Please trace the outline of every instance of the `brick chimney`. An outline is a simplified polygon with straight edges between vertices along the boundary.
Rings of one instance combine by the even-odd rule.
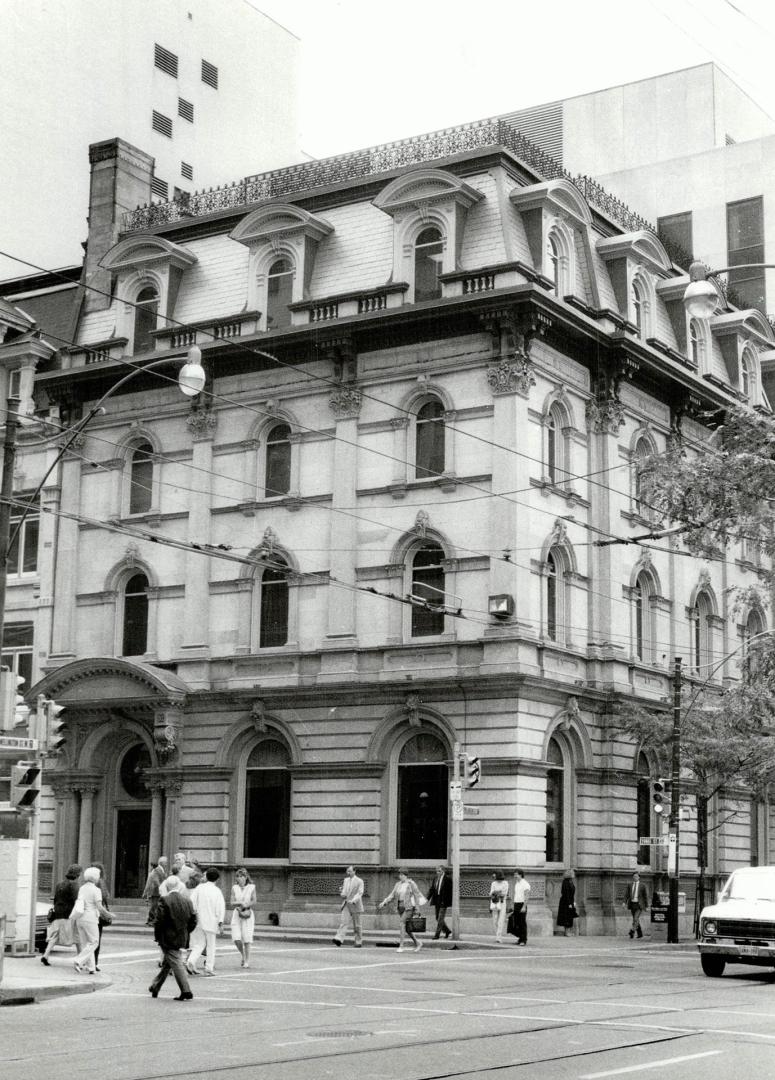
[[[154,158],[121,139],[117,138],[89,145],[89,156],[91,169],[87,240],[85,264],[85,283],[106,293],[110,293],[110,274],[99,266],[100,261],[108,250],[117,242],[121,230],[123,214],[151,201],[151,179],[154,167]],[[109,307],[110,297],[87,290],[84,302],[86,312]]]

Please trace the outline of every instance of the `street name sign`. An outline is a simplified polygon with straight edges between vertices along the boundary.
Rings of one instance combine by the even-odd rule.
[[[658,836],[641,836],[639,839],[639,846],[650,846],[667,845],[668,841],[666,837]]]
[[[464,812],[466,816],[478,816],[480,813],[480,807],[464,804]]]
[[[450,788],[450,798],[453,803],[462,800],[462,781],[452,781],[449,786]]]
[[[38,740],[25,737],[18,737],[5,735],[0,737],[0,751],[4,750],[17,751],[15,750],[32,751],[37,751],[38,747]]]

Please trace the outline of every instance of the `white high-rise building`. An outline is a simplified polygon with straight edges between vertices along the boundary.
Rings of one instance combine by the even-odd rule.
[[[299,39],[244,0],[3,0],[3,76],[0,88],[0,115],[5,165],[0,175],[1,218],[0,249],[50,269],[81,261],[89,196],[88,145],[118,135],[154,157],[154,194],[163,199],[236,180],[243,176],[298,161],[298,91]],[[0,279],[31,273],[33,269],[0,256]]]

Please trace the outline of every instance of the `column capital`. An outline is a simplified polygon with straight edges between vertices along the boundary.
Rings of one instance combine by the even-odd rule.
[[[498,363],[489,367],[487,373],[488,383],[494,396],[517,393],[525,397],[529,395],[530,388],[536,384],[533,366],[526,357],[518,357],[512,360],[502,356]]]
[[[217,424],[217,417],[211,408],[192,406],[191,411],[186,419],[186,423],[194,442],[211,440],[214,438]]]
[[[350,419],[355,419],[359,416],[362,399],[362,393],[358,388],[352,385],[343,385],[333,390],[329,400],[329,405],[337,420]]]

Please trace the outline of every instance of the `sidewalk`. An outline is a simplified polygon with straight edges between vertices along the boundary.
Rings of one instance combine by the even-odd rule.
[[[420,935],[424,951],[476,950],[484,952],[511,953],[515,958],[555,953],[616,952],[625,957],[645,951],[664,950],[675,952],[696,953],[696,944],[692,939],[674,945],[653,941],[647,936],[635,943],[626,937],[598,936],[533,936],[525,948],[518,947],[513,937],[499,945],[490,935],[466,935],[459,943],[449,939],[434,940],[427,935]],[[3,980],[0,989],[0,1005],[28,1004],[48,998],[93,992],[111,985],[111,980],[101,974],[94,976],[80,975],[72,969],[72,953],[61,952],[59,960],[56,953],[50,967],[42,966],[39,957],[4,956]],[[275,927],[258,928],[253,938],[257,945],[267,941],[330,945],[333,954],[332,930]],[[395,949],[398,943],[397,931],[371,931],[364,934],[364,948]],[[115,924],[106,934],[105,943],[110,947],[110,939],[129,935],[147,937],[149,948],[153,942],[151,930],[145,926]],[[354,948],[350,935],[338,952]],[[230,939],[228,933],[223,933],[219,945]]]

